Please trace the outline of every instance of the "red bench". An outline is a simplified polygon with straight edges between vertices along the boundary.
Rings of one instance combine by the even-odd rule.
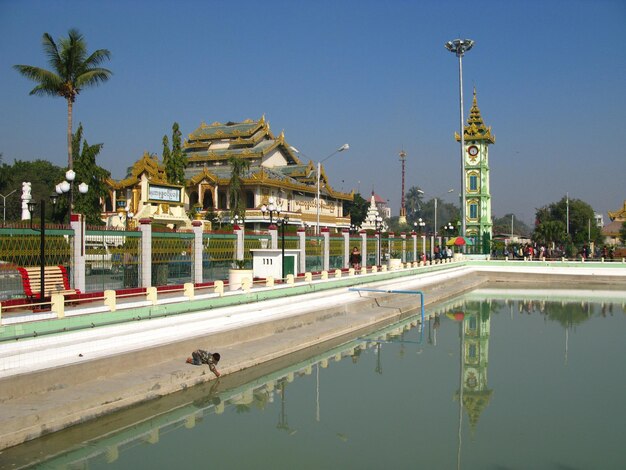
[[[44,266],[45,283],[44,288],[44,297],[48,297],[55,293],[58,293],[66,295],[77,294],[80,292],[70,287],[67,270],[64,266]],[[24,292],[28,298],[40,298],[41,290],[41,267],[19,267],[18,270],[21,276]]]

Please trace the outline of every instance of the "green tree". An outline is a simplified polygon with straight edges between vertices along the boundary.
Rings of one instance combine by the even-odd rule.
[[[369,202],[362,197],[360,193],[355,193],[352,201],[345,203],[344,209],[344,213],[350,216],[351,224],[356,227],[360,227],[366,218],[369,205]]]
[[[415,221],[420,218],[419,212],[423,203],[423,193],[421,189],[417,186],[413,186],[407,191],[405,198],[405,205],[408,225],[412,226]]]
[[[170,152],[169,141],[166,135],[163,138],[163,161],[168,182],[174,184],[184,184],[185,179],[184,170],[187,165],[187,159],[182,150],[182,142],[181,138],[182,134],[177,123],[175,122],[172,127],[172,148]]]
[[[494,234],[510,234],[512,229],[516,235],[520,235],[524,237],[530,236],[532,232],[531,228],[527,224],[523,222],[516,216],[513,214],[509,213],[501,217],[493,217],[493,228],[492,230]]]
[[[33,161],[25,161],[15,160],[12,165],[2,164],[3,172],[6,176],[4,194],[9,193],[14,190],[17,191],[6,199],[6,221],[16,221],[20,220],[22,211],[21,204],[22,182],[31,182],[31,191],[32,201],[39,203],[43,198],[48,206],[46,213],[46,220],[53,220],[52,216],[53,212],[50,208],[49,196],[54,192],[55,185],[64,179],[65,170],[45,160],[38,159]],[[38,219],[39,212],[33,215]]]
[[[249,171],[250,165],[249,160],[234,155],[229,157],[228,161],[231,171],[231,177],[229,183],[229,194],[230,210],[232,218],[236,215],[245,220],[245,207],[243,193],[243,178],[246,172]]]
[[[72,125],[73,105],[78,94],[86,87],[98,85],[108,80],[113,73],[109,70],[100,66],[104,61],[110,59],[110,52],[106,49],[99,49],[88,55],[86,42],[77,29],[70,29],[67,37],[60,38],[58,46],[48,33],[43,33],[42,42],[44,51],[52,70],[28,65],[15,65],[14,68],[24,76],[32,81],[37,82],[37,86],[31,90],[30,95],[52,96],[61,96],[67,100],[67,121],[68,168],[73,168],[72,155]]]
[[[537,228],[545,222],[552,221],[557,221],[562,223],[565,228],[565,237],[558,242],[566,242],[569,223],[569,240],[576,245],[581,245],[589,241],[593,241],[597,243],[602,241],[601,229],[594,224],[595,216],[593,208],[587,203],[578,199],[570,199],[564,197],[559,201],[538,209],[536,212]]]
[[[94,225],[102,225],[105,223],[101,220],[102,206],[101,202],[109,196],[108,187],[106,181],[110,176],[110,172],[102,168],[96,164],[96,158],[103,146],[103,143],[89,145],[86,139],[83,139],[83,128],[81,123],[73,137],[73,146],[76,177],[75,181],[78,183],[85,182],[88,186],[88,191],[86,194],[74,193],[75,211],[84,215],[87,224]]]

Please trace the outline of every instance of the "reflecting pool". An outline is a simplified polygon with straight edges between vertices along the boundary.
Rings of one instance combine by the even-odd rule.
[[[33,458],[42,459],[39,468],[135,469],[259,468],[274,469],[378,469],[382,468],[473,469],[626,469],[626,367],[626,298],[622,292],[599,293],[597,302],[574,292],[562,294],[529,295],[508,290],[485,297],[479,291],[428,311],[429,318],[422,327],[415,317],[307,358],[242,385],[224,389],[218,382],[207,385],[194,399],[135,422],[121,414],[100,429],[97,438],[77,445],[69,443],[81,428],[66,432],[67,447],[52,452],[44,444],[31,444]],[[53,437],[57,442],[64,439],[64,432]],[[3,455],[10,460],[12,450]]]

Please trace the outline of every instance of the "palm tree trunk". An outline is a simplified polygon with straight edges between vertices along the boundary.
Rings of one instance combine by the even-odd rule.
[[[71,99],[68,99],[68,119],[67,132],[68,154],[68,169],[73,169],[72,154],[72,123],[73,103]]]

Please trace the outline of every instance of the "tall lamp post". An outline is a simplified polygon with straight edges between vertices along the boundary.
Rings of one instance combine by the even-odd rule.
[[[321,163],[327,160],[336,154],[348,150],[350,145],[346,143],[340,147],[332,153],[323,159],[318,161],[317,168],[317,184],[316,186],[317,190],[316,209],[316,235],[320,235],[320,183]]]
[[[475,41],[468,39],[455,39],[445,43],[445,48],[454,53],[459,59],[459,85],[460,107],[460,144],[461,166],[461,186],[462,198],[461,211],[462,231],[461,236],[465,236],[466,232],[466,191],[465,182],[464,159],[464,127],[463,122],[464,118],[463,107],[463,86],[462,63],[462,56],[473,47]]]
[[[383,219],[379,214],[375,219],[374,221],[376,229],[378,236],[378,256],[377,265],[381,266],[381,245],[382,229],[384,226]]]
[[[40,301],[43,303],[45,291],[45,199],[40,199],[40,227],[39,231],[40,235],[40,280],[41,278],[40,287]],[[30,228],[33,229],[32,224],[32,214],[34,211],[37,203],[31,200],[26,204],[31,215],[30,222]],[[52,194],[50,198],[54,206],[56,204],[57,194]]]
[[[270,196],[268,201],[268,205],[262,204],[261,211],[264,218],[267,213],[270,220],[270,225],[274,224],[273,223],[273,219],[274,215],[280,216],[281,210],[280,205],[276,204],[274,197]]]
[[[285,226],[289,221],[289,217],[282,217],[284,218],[277,220],[281,227],[281,279],[284,280],[285,278]]]
[[[61,195],[67,193],[69,196],[69,215],[68,218],[71,223],[71,215],[73,208],[73,187],[74,181],[76,177],[76,173],[71,169],[65,173],[66,180],[60,183],[55,186],[55,190],[58,195]],[[78,189],[81,194],[86,194],[89,188],[86,183],[83,182],[78,185]]]

